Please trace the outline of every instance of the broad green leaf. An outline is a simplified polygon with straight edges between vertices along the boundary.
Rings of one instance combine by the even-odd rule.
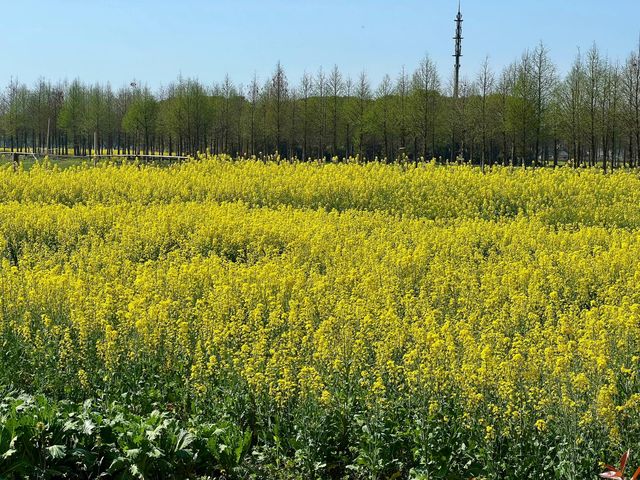
[[[64,445],[53,445],[46,448],[49,456],[54,459],[59,459],[64,457],[66,453],[66,446]]]

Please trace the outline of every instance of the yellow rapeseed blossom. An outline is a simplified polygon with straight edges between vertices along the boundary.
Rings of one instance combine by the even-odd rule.
[[[15,380],[48,388],[106,391],[152,379],[182,386],[193,399],[207,403],[231,384],[282,409],[300,400],[326,408],[356,399],[369,406],[399,400],[424,411],[431,420],[457,420],[445,406],[454,401],[461,419],[489,440],[527,430],[545,432],[563,423],[583,428],[603,427],[619,437],[621,425],[639,419],[638,378],[640,339],[640,177],[619,172],[604,176],[594,171],[489,169],[484,173],[471,167],[406,166],[356,163],[277,163],[204,156],[197,160],[164,168],[129,164],[57,170],[38,165],[29,171],[0,170],[0,338],[23,359],[6,370],[30,369]]]

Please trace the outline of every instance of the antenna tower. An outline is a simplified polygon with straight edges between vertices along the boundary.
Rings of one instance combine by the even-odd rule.
[[[459,81],[460,59],[462,55],[462,24],[463,20],[460,8],[460,0],[458,3],[458,11],[455,19],[456,27],[456,32],[454,37],[455,43],[455,52],[453,56],[455,57],[454,89],[454,98],[458,99],[459,85]]]

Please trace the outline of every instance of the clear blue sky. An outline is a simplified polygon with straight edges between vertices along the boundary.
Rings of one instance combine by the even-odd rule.
[[[108,81],[116,88],[136,78],[154,88],[167,84],[178,76],[195,77],[208,84],[222,80],[227,72],[234,82],[248,84],[255,71],[262,80],[270,74],[279,59],[282,63],[290,80],[297,83],[304,70],[315,73],[321,65],[328,71],[335,63],[347,75],[355,77],[364,68],[375,83],[386,73],[395,77],[403,65],[411,72],[426,52],[437,62],[441,76],[451,73],[453,22],[458,0],[188,0],[176,1],[142,0],[0,0],[0,87],[4,87],[12,76],[30,85],[40,76],[53,80],[80,78],[87,82]],[[637,46],[640,29],[640,0],[462,0],[464,31],[462,73],[472,79],[486,54],[498,70],[543,39],[561,71],[566,70],[579,47],[585,52],[594,41],[610,56],[622,60]]]

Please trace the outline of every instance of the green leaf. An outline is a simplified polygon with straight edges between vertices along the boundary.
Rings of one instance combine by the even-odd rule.
[[[125,452],[125,453],[128,458],[132,459],[136,459],[140,453],[140,449],[130,449]]]
[[[1,458],[3,459],[7,459],[17,452],[17,450],[11,448],[2,454]]]
[[[124,457],[116,457],[112,462],[109,467],[107,471],[110,473],[118,472],[119,471],[125,467],[127,463],[128,463]]]
[[[159,449],[157,447],[153,447],[149,453],[148,454],[149,458],[159,458],[163,456],[163,452]]]
[[[82,433],[83,433],[87,435],[91,435],[95,429],[95,425],[91,420],[87,419],[83,422]]]
[[[175,450],[178,451],[187,449],[191,445],[195,439],[194,435],[186,430],[182,429],[179,433],[177,439]]]
[[[54,459],[59,459],[64,457],[66,453],[66,446],[64,445],[53,445],[46,448],[49,456]]]
[[[241,459],[245,452],[249,449],[251,442],[252,435],[251,430],[247,429],[244,434],[239,443],[236,447],[235,452],[235,459],[237,464],[239,464]]]
[[[135,465],[131,465],[130,469],[131,474],[140,478],[143,478],[141,473],[140,470],[137,465],[133,464]]]

